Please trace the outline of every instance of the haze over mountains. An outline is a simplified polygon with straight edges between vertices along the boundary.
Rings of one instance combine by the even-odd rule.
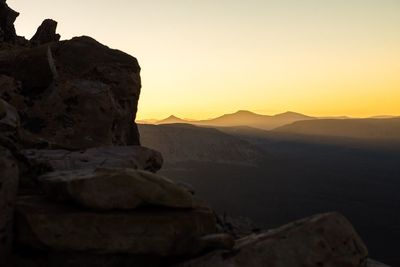
[[[209,119],[205,120],[194,120],[182,119],[177,117],[173,115],[165,119],[158,121],[151,120],[147,121],[141,121],[144,122],[155,124],[189,123],[194,125],[213,126],[220,126],[224,127],[233,126],[242,126],[244,125],[261,129],[268,130],[291,123],[297,121],[302,120],[306,120],[317,119],[314,117],[312,117],[298,113],[292,112],[287,112],[279,114],[273,115],[263,115],[244,110],[240,110],[236,112],[231,114],[225,114],[216,118]]]
[[[157,125],[170,124],[189,124],[208,127],[217,128],[225,132],[245,132],[251,135],[266,135],[268,130],[268,135],[279,134],[281,137],[283,134],[292,135],[310,135],[322,137],[335,137],[369,139],[392,140],[396,140],[400,139],[400,117],[386,115],[367,118],[352,118],[344,116],[334,117],[313,117],[294,112],[287,112],[274,115],[263,115],[243,110],[230,114],[226,114],[213,119],[199,120],[182,119],[173,115],[163,120],[151,120],[137,121],[141,124],[153,124]]]

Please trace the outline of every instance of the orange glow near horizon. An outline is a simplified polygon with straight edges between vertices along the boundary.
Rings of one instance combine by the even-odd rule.
[[[173,114],[181,118],[204,119],[241,110],[248,110],[262,114],[273,114],[289,111],[293,111],[315,116],[341,116],[366,117],[376,115],[400,115],[400,9],[400,1],[386,0],[344,0],[330,1],[308,0],[251,0],[247,1],[231,0],[172,1],[118,0],[112,2],[104,0],[67,1],[57,0],[7,0],[10,6],[21,13],[16,23],[17,33],[28,37],[32,36],[43,19],[52,18],[59,22],[58,31],[64,40],[79,35],[89,35],[108,46],[122,50],[138,58],[142,71],[143,86],[139,106],[138,119],[161,119]]]

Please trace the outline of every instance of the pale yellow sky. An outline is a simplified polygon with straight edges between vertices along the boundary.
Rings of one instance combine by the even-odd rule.
[[[46,0],[8,0],[8,4],[21,13],[16,23],[17,33],[30,38],[44,18],[53,18],[59,22],[58,31],[64,39],[79,35],[89,35],[111,47],[122,50],[138,58],[142,69],[143,88],[139,105],[138,119],[166,117],[171,114],[186,118],[207,118],[244,109],[266,114],[280,113],[289,110],[318,116],[335,115],[366,116],[381,114],[400,114],[400,1],[396,0],[250,0],[246,1],[234,0],[86,0],[82,1]]]

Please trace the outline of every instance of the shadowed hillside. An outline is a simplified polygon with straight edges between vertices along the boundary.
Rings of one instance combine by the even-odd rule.
[[[263,152],[257,147],[239,138],[224,133],[215,129],[209,128],[199,127],[187,124],[167,124],[163,125],[139,125],[139,130],[141,134],[141,141],[143,145],[154,148],[162,153],[167,163],[190,161],[207,162],[213,162],[233,164],[256,164],[260,159],[264,158]]]
[[[376,139],[384,139],[388,140],[393,139],[400,139],[400,118],[390,118],[386,119],[350,119],[344,120],[324,119],[309,121],[300,121],[274,129],[274,132],[308,135],[328,136]]]
[[[180,139],[183,125],[153,125],[138,125],[143,136],[153,136],[145,141],[147,145],[161,151],[166,147],[176,153],[176,157],[186,161],[168,162],[160,172],[179,181],[193,185],[198,195],[206,200],[221,213],[225,212],[233,216],[247,216],[263,227],[272,228],[285,222],[315,213],[335,210],[343,213],[352,221],[367,243],[371,256],[396,266],[399,262],[396,246],[400,237],[400,218],[398,212],[400,200],[398,196],[400,171],[399,163],[400,147],[393,145],[392,141],[384,140],[378,143],[371,139],[322,136],[312,136],[283,133],[276,131],[266,131],[249,127],[221,127],[214,129],[184,125],[191,133]],[[190,147],[190,155],[180,149],[188,144],[196,144],[200,138],[202,144],[212,144],[216,147],[224,147],[228,140],[243,140],[247,145],[239,149],[245,148],[250,144],[262,153],[257,165],[249,166],[231,163],[227,164],[216,161],[204,161],[196,159],[196,150],[205,151],[202,145]],[[214,153],[214,160],[226,154]],[[171,136],[174,141],[170,143]]]

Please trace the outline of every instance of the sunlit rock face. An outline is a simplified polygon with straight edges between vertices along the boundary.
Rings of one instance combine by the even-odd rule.
[[[20,116],[22,126],[30,135],[51,147],[70,149],[80,149],[108,145],[139,145],[139,136],[137,128],[134,122],[141,88],[140,67],[136,59],[126,53],[108,48],[90,37],[83,36],[60,42],[56,41],[59,36],[55,32],[55,22],[46,19],[47,23],[43,23],[29,48],[17,45],[0,50],[0,98],[4,99],[17,108]],[[38,46],[38,43],[46,43]]]

